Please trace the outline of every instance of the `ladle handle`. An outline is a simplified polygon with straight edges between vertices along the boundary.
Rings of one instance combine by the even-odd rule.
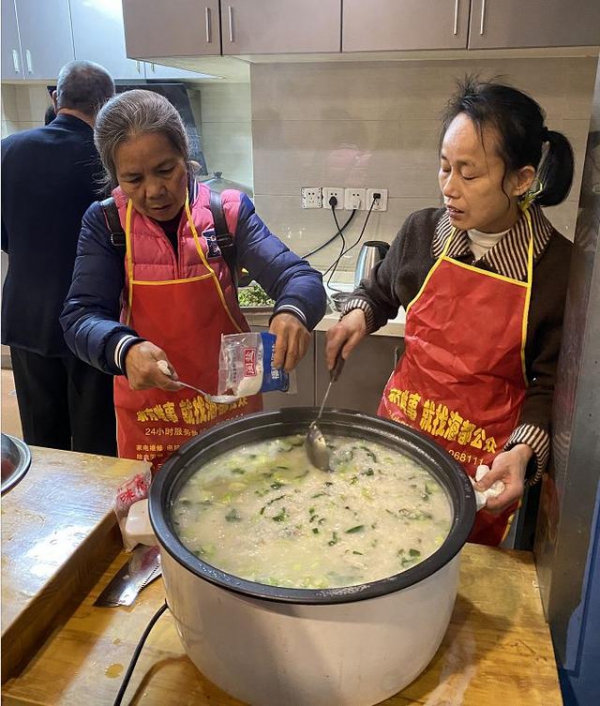
[[[330,381],[336,383],[341,373],[345,363],[345,361],[340,352],[337,356],[335,362],[334,366],[330,372]]]

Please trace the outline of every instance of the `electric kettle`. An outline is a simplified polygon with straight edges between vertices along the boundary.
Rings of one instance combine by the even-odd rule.
[[[359,285],[361,280],[369,276],[375,264],[384,258],[390,247],[388,243],[383,241],[366,241],[363,245],[358,256],[355,271],[354,284],[356,288]]]

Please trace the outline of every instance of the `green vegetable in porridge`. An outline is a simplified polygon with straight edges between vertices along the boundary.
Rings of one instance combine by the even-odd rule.
[[[326,588],[356,585],[395,575],[423,561],[442,544],[451,527],[451,508],[445,492],[436,479],[413,459],[381,444],[344,437],[330,437],[332,474],[316,470],[309,464],[303,445],[304,437],[299,435],[255,443],[226,453],[204,466],[189,479],[174,502],[173,519],[180,539],[189,550],[213,566],[233,575],[265,584],[297,588]]]

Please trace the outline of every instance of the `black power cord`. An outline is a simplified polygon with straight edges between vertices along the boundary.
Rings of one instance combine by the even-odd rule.
[[[152,617],[140,639],[135,649],[129,664],[117,695],[113,704],[113,706],[120,706],[127,688],[133,672],[147,638],[152,629],[158,620],[167,609],[168,607],[166,601],[165,602]]]
[[[305,255],[301,256],[304,260],[319,252],[332,243],[341,234],[343,238],[343,232],[348,226],[353,219],[356,214],[356,209],[353,209],[349,217],[346,221],[341,227],[337,226],[337,230],[335,234],[325,242]],[[337,204],[337,198],[333,196],[330,200],[330,206],[332,201],[334,206]]]
[[[327,284],[328,288],[336,292],[340,293],[343,291],[331,286],[330,282],[342,257],[359,244],[363,236],[374,206],[379,197],[379,194],[374,194],[372,201],[365,218],[362,228],[358,237],[353,244],[346,248],[344,239],[344,244],[340,253],[336,260],[332,264],[323,274],[323,278],[329,273]],[[332,207],[332,213],[336,226],[339,232],[339,224],[334,210]]]

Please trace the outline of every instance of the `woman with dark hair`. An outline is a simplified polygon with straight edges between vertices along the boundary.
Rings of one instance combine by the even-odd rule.
[[[155,469],[188,438],[222,421],[261,409],[260,394],[228,404],[219,404],[180,385],[178,377],[214,396],[217,391],[219,351],[222,335],[250,331],[237,300],[234,270],[244,267],[276,302],[269,331],[276,336],[273,366],[291,371],[307,351],[311,330],[325,313],[325,295],[320,274],[289,250],[262,222],[247,195],[230,189],[222,193],[217,207],[208,187],[194,182],[191,173],[187,136],[179,114],[166,98],[150,91],[134,90],[117,95],[98,114],[94,137],[113,196],[113,204],[92,204],[83,219],[72,285],[61,318],[67,344],[84,361],[115,376],[115,399],[119,456],[152,460]],[[218,223],[226,227],[231,243],[219,240]],[[235,263],[226,257],[225,248],[236,250]],[[123,240],[119,248],[115,239],[118,234]]]
[[[547,129],[541,107],[523,92],[499,83],[467,78],[447,105],[441,133],[439,181],[445,208],[421,210],[409,216],[385,257],[346,303],[341,321],[327,333],[326,357],[331,368],[339,351],[345,359],[362,339],[396,316],[400,306],[406,309],[405,352],[384,389],[378,414],[423,431],[447,449],[460,462],[472,478],[481,464],[492,468],[476,486],[482,492],[501,480],[505,489],[479,513],[470,541],[497,546],[505,537],[525,486],[539,481],[549,457],[551,407],[569,269],[570,243],[555,230],[541,209],[565,200],[573,179],[573,156],[570,144],[563,134]]]

